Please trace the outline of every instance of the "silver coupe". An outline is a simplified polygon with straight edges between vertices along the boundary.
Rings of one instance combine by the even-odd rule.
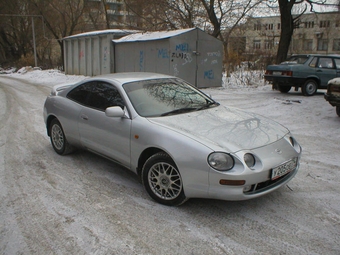
[[[186,82],[176,77],[151,73],[116,73],[89,78],[75,84],[55,86],[45,101],[44,110],[44,119],[54,152],[62,155],[70,153],[76,148],[85,149],[117,162],[137,174],[140,178],[148,194],[157,202],[167,205],[180,205],[189,198],[208,198],[226,200],[243,200],[258,197],[278,189],[292,179],[298,171],[301,152],[301,148],[287,128],[267,118],[222,105]]]

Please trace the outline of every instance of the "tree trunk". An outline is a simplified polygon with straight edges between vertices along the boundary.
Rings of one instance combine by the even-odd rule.
[[[294,29],[294,24],[293,17],[291,13],[292,8],[296,1],[297,0],[278,0],[279,4],[281,19],[281,33],[277,54],[276,63],[278,64],[286,60]]]

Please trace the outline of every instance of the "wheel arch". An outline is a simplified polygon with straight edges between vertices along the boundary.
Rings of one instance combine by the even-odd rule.
[[[53,115],[52,115],[48,116],[48,117],[46,121],[47,134],[48,136],[52,135],[50,133],[50,126],[51,122],[55,119],[57,119],[57,117]]]
[[[155,147],[148,147],[150,148],[146,148],[140,155],[138,161],[137,170],[137,174],[139,178],[141,178],[142,170],[143,167],[148,158],[149,158],[153,155],[157,153],[162,152],[166,154],[174,161],[170,154],[169,153],[159,148]]]
[[[312,75],[314,76],[310,76],[305,79],[304,84],[309,80],[314,80],[317,84],[318,89],[320,85],[320,81],[319,77]]]

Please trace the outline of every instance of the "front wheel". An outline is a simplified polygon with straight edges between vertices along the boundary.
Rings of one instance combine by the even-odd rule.
[[[165,153],[161,152],[155,154],[148,159],[145,163],[142,170],[142,178],[143,184],[145,188],[148,193],[153,199],[159,203],[170,206],[177,206],[185,202],[186,198],[184,193],[183,184],[180,173],[172,159]]]
[[[60,123],[57,119],[53,119],[51,122],[50,127],[50,138],[52,146],[56,153],[60,154],[61,155],[65,155],[70,153],[73,151],[73,147],[67,142],[64,132]]]
[[[312,79],[307,80],[303,85],[302,88],[302,92],[304,96],[312,96],[316,93],[317,89],[318,86],[316,81]]]
[[[339,117],[340,117],[340,106],[336,106],[336,112]]]

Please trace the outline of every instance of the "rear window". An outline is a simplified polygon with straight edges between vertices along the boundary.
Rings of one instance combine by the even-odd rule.
[[[291,57],[286,61],[290,62],[294,62],[298,64],[304,64],[308,59],[308,57],[306,56],[293,56]]]

